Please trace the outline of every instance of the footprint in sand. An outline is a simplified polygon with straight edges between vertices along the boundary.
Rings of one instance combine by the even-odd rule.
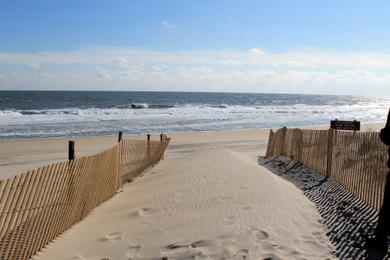
[[[106,241],[115,242],[123,239],[124,237],[124,233],[122,232],[114,232],[106,234],[104,238],[100,239],[102,241]]]
[[[194,248],[206,247],[210,245],[211,243],[210,241],[206,240],[201,240],[191,243],[191,247]]]
[[[130,218],[134,218],[139,217],[139,212],[138,211],[134,211],[132,212],[128,215]]]
[[[177,243],[173,244],[170,244],[166,246],[162,251],[161,249],[161,254],[169,259],[169,257],[174,257],[176,260],[178,256],[180,256],[190,254],[192,249],[191,244],[187,243]]]
[[[179,251],[184,250],[192,247],[191,246],[191,245],[187,243],[177,243],[175,244],[171,244],[166,246],[165,248],[166,250],[171,252],[172,251],[177,251],[177,250]]]
[[[253,232],[257,239],[264,241],[264,240],[268,240],[269,236],[267,232],[262,230],[254,230],[254,232]]]
[[[142,217],[145,217],[153,215],[159,212],[157,209],[155,209],[144,207],[146,208],[143,208],[139,210],[138,211],[138,215]]]
[[[210,259],[208,255],[206,255],[203,251],[205,248],[210,246],[213,242],[209,240],[200,240],[190,243],[182,242],[184,243],[177,243],[168,245],[161,250],[160,252],[163,260],[166,259],[166,260],[171,259],[182,260],[195,259],[197,260]]]
[[[273,254],[269,254],[269,255],[262,259],[265,260],[281,260],[281,258]]]
[[[249,259],[249,251],[246,249],[242,249],[240,250],[234,255],[233,255],[232,259],[237,260],[245,259]]]
[[[128,248],[125,255],[127,258],[132,259],[136,257],[140,251],[142,247],[141,245],[137,245],[136,244],[128,246]]]

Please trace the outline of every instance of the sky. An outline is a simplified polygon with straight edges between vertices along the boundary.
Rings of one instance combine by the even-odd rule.
[[[127,90],[150,91],[195,91],[328,94],[390,95],[390,1],[330,0],[323,1],[303,0],[268,1],[230,0],[184,0],[178,1],[138,0],[35,0],[0,0],[0,90]]]

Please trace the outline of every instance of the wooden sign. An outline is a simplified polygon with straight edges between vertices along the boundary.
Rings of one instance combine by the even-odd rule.
[[[355,121],[357,120],[351,121],[343,121],[335,119],[337,120],[331,120],[330,127],[331,129],[344,130],[360,131],[360,121]]]

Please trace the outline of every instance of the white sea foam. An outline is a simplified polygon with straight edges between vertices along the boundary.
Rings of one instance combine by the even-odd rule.
[[[126,130],[131,133],[182,131],[217,130],[262,127],[271,127],[301,125],[326,124],[332,119],[349,120],[358,120],[364,123],[384,122],[388,111],[388,104],[386,99],[381,102],[362,102],[352,105],[328,105],[320,106],[301,104],[289,106],[231,106],[225,104],[217,105],[188,105],[150,109],[147,104],[138,104],[135,110],[133,105],[129,107],[97,108],[87,108],[83,109],[77,108],[34,110],[0,110],[1,127],[0,138],[9,138],[16,137],[72,135],[85,134],[104,134],[113,133],[120,129]]]

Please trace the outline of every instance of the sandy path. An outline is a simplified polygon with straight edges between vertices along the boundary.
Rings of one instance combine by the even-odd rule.
[[[293,185],[279,178],[257,164],[256,157],[244,147],[224,148],[197,144],[198,149],[184,151],[176,147],[169,151],[165,160],[134,182],[124,187],[123,191],[98,208],[84,221],[75,226],[41,253],[34,259],[161,259],[165,256],[171,259],[320,259],[331,258],[332,247],[325,236],[325,229],[315,208]]]

